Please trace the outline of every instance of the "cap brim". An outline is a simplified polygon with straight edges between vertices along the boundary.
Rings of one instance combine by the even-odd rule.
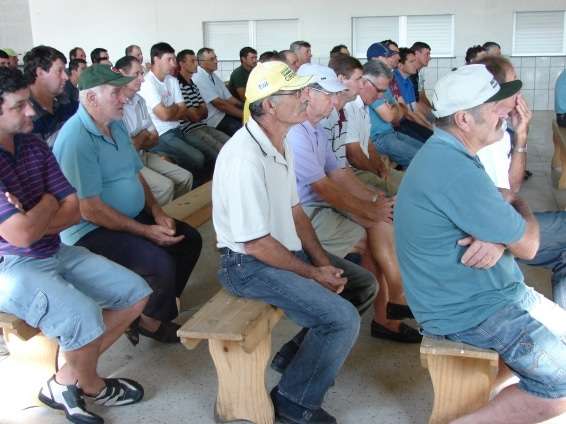
[[[347,87],[338,80],[326,80],[324,81],[318,81],[318,84],[322,87],[327,91],[332,93],[336,93],[341,92],[347,90]]]
[[[135,79],[135,77],[125,76],[121,76],[121,77],[107,82],[106,84],[108,84],[114,86],[122,86],[126,85],[130,82]]]
[[[500,90],[493,96],[484,102],[485,103],[498,101],[503,100],[510,97],[519,92],[522,87],[522,80],[515,80],[513,81],[507,82],[500,85]]]
[[[313,76],[309,75],[305,76],[294,75],[296,76],[290,80],[291,81],[286,82],[284,86],[280,87],[278,91],[281,90],[298,90],[305,87],[306,86],[310,83],[313,77]]]

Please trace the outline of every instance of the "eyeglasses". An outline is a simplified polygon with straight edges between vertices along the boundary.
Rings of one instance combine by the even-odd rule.
[[[279,91],[273,94],[273,96],[291,96],[300,97],[301,93],[302,93],[303,89],[297,89],[299,90],[287,91]]]
[[[386,89],[381,89],[376,86],[371,80],[367,78],[362,78],[366,81],[371,84],[378,93],[384,93],[388,90]]]

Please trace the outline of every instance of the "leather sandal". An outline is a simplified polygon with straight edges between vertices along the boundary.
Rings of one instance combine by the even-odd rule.
[[[163,343],[180,343],[180,339],[177,335],[177,331],[181,326],[173,322],[161,322],[159,328],[155,332],[151,332],[147,330],[140,326],[138,328],[139,333],[142,335]]]
[[[387,319],[394,320],[399,320],[407,318],[414,319],[414,316],[408,305],[392,303],[388,303],[386,311]]]
[[[398,333],[390,330],[378,323],[372,320],[371,327],[371,337],[386,339],[404,343],[420,343],[422,339],[422,335],[418,331],[411,327],[403,323],[400,323],[399,329]]]

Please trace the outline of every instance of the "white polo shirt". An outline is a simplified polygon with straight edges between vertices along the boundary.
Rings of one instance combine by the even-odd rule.
[[[208,113],[206,120],[206,124],[213,127],[216,127],[224,117],[225,113],[216,108],[211,102],[218,98],[225,100],[232,96],[222,80],[213,72],[211,75],[199,66],[197,72],[192,76],[192,80],[197,86],[203,99],[207,103]]]
[[[502,139],[479,150],[477,154],[484,167],[486,172],[497,188],[510,189],[509,172],[511,161],[511,142],[509,133],[506,130]]]
[[[292,153],[291,149],[285,144],[284,156],[278,152],[256,122],[252,118],[223,147],[216,161],[212,188],[213,222],[217,237],[218,248],[226,247],[238,253],[246,253],[243,243],[270,235],[291,251],[297,251],[302,249],[301,243],[296,231],[291,208],[299,203]]]
[[[170,130],[176,128],[180,125],[180,121],[164,121],[159,119],[155,114],[153,110],[160,103],[167,107],[179,103],[184,104],[184,100],[180,88],[178,80],[170,75],[167,75],[163,81],[159,80],[151,70],[144,77],[145,79],[141,86],[139,93],[146,103],[149,114],[159,135],[161,135]]]
[[[369,158],[369,146],[371,123],[368,107],[364,103],[360,96],[358,96],[352,101],[347,103],[344,108],[344,112],[346,119],[345,144],[360,143],[360,146],[365,155]]]

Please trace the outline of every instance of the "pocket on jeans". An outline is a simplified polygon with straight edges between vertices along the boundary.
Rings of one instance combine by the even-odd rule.
[[[46,315],[48,308],[48,299],[46,294],[42,291],[38,291],[31,302],[25,315],[25,320],[27,324],[33,327],[37,327],[41,319]]]

